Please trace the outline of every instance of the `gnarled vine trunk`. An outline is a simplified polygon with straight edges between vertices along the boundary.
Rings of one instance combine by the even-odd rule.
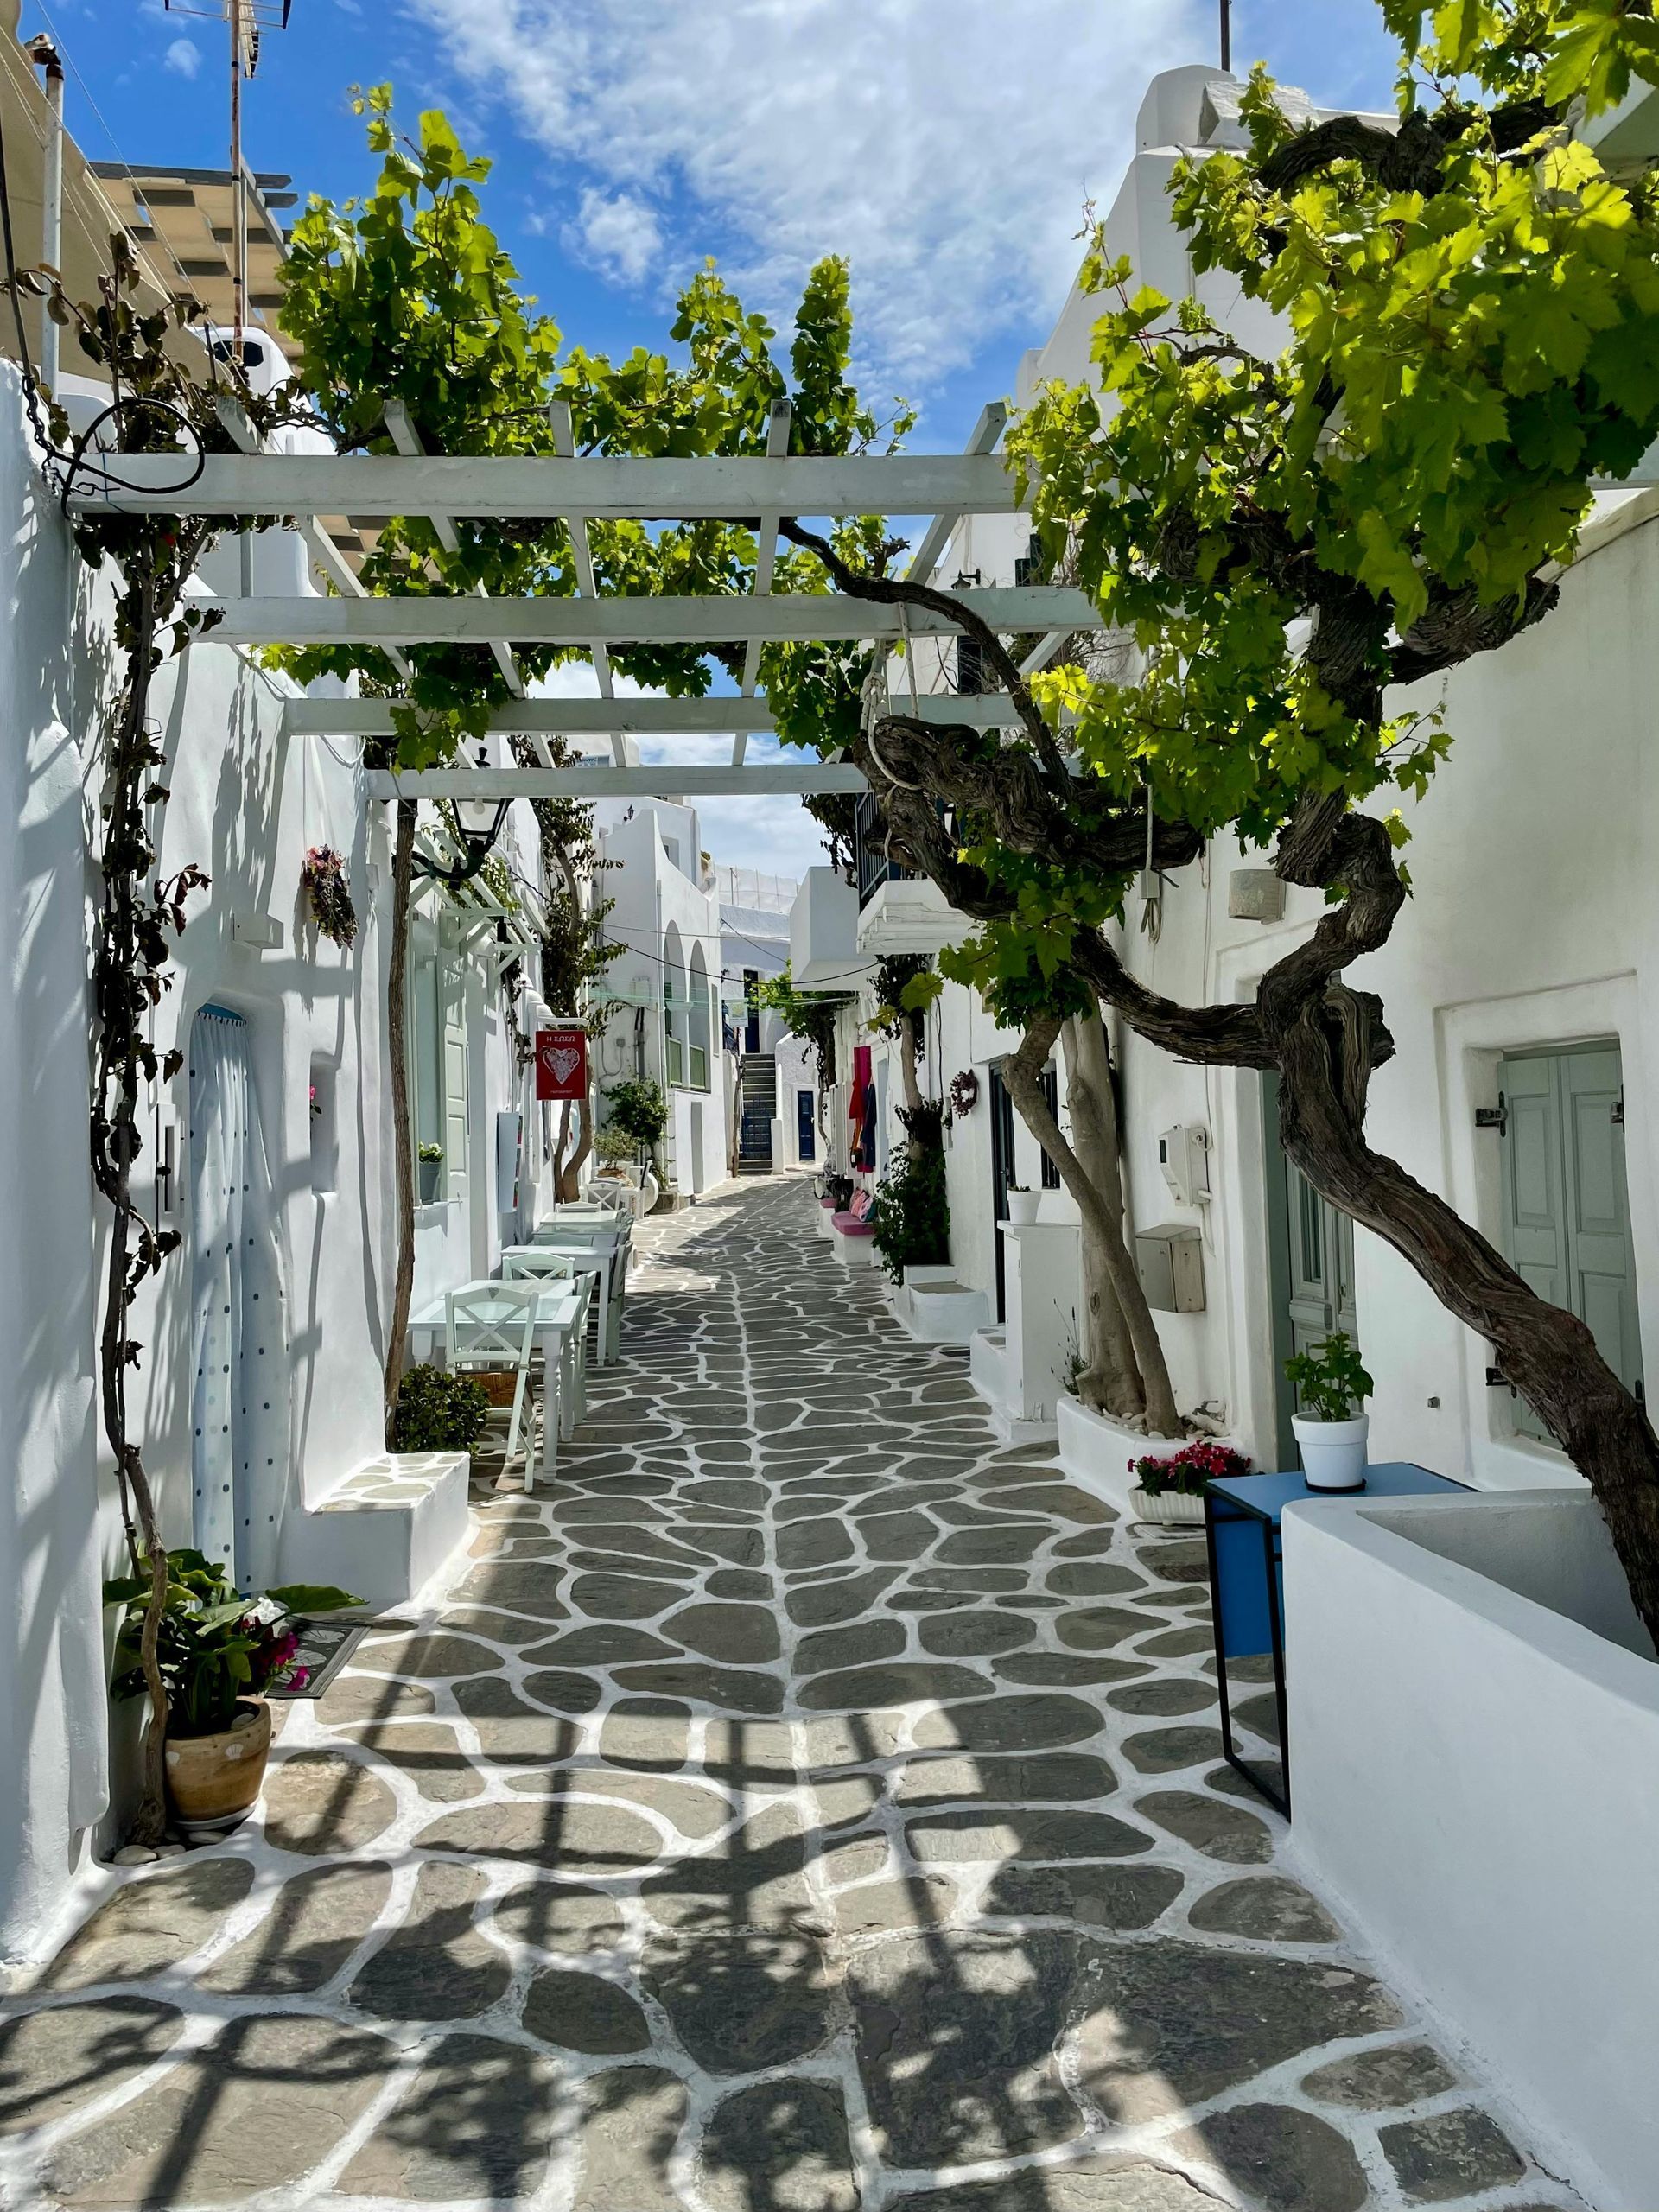
[[[1092,1269],[1111,1293],[1110,1304],[1088,1320],[1100,1325],[1089,1347],[1088,1359],[1100,1370],[1103,1409],[1128,1422],[1144,1421],[1150,1433],[1171,1437],[1181,1430],[1161,1342],[1124,1236],[1122,1181],[1115,1141],[1110,1145],[1109,1167],[1104,1162],[1106,1130],[1096,1100],[1088,1140],[1096,1147],[1095,1173],[1089,1172],[1049,1109],[1040,1073],[1063,1027],[1060,1017],[1049,1014],[1031,1023],[1018,1051],[1003,1064],[1003,1078],[1016,1107],[1053,1163],[1080,1211],[1086,1285]]]
[[[1127,1216],[1116,1103],[1109,1046],[1103,1022],[1097,1008],[1066,1019],[1061,1029],[1071,1143],[1083,1172],[1115,1217],[1127,1252]],[[1077,1377],[1077,1394],[1084,1405],[1115,1413],[1120,1409],[1109,1388],[1112,1370],[1127,1369],[1135,1378],[1139,1407],[1130,1402],[1127,1410],[1145,1412],[1147,1396],[1128,1322],[1107,1252],[1086,1218],[1081,1244],[1084,1326],[1079,1348],[1084,1362]],[[1173,1399],[1166,1370],[1163,1389]]]
[[[416,802],[397,801],[392,875],[392,910],[388,972],[387,1026],[394,1148],[397,1251],[393,1293],[384,1366],[384,1414],[388,1445],[391,1443],[402,1380],[413,1286],[415,1195],[414,1141],[408,1094],[407,970]]]

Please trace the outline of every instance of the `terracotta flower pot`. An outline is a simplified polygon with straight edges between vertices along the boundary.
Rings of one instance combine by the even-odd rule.
[[[270,1708],[264,1701],[240,1700],[236,1720],[229,1729],[206,1735],[181,1736],[168,1733],[165,1748],[167,1783],[176,1825],[188,1834],[223,1834],[241,1823],[257,1802],[266,1766],[272,1734]]]

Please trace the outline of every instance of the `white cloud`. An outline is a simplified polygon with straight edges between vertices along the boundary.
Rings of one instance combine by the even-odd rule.
[[[616,281],[637,286],[658,258],[663,243],[657,214],[645,201],[624,191],[609,196],[595,186],[582,188],[575,221],[563,226],[562,240],[567,251]]]
[[[181,37],[174,40],[167,48],[163,59],[165,68],[193,82],[200,72],[202,58],[200,51],[189,38]]]
[[[1079,209],[1088,192],[1109,195],[1131,149],[1135,111],[1150,73],[1209,51],[1212,33],[1194,0],[410,0],[474,86],[506,104],[519,128],[556,158],[553,188],[570,194],[582,236],[589,207],[616,226],[612,264],[627,275],[624,240],[639,272],[668,261],[683,271],[715,249],[762,307],[787,315],[804,267],[824,251],[851,257],[863,351],[883,380],[918,391],[970,361],[998,334],[1047,323],[1075,270]],[[655,234],[646,255],[642,214]]]

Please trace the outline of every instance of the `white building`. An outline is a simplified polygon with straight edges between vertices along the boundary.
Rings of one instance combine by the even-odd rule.
[[[1414,897],[1362,981],[1382,994],[1399,1050],[1374,1084],[1369,1128],[1376,1143],[1452,1199],[1555,1294],[1578,1306],[1629,1381],[1659,1356],[1659,1214],[1653,1131],[1643,1109],[1647,1007],[1659,944],[1642,837],[1649,598],[1656,582],[1655,495],[1606,494],[1554,613],[1508,647],[1452,671],[1444,687],[1453,752],[1420,807],[1408,803]],[[1376,1382],[1373,1451],[1497,1487],[1572,1480],[1570,1468],[1475,1342],[1392,1251],[1324,1207],[1283,1160],[1261,1079],[1250,1072],[1192,1069],[1125,1033],[1117,1038],[1133,1223],[1197,1235],[1204,1278],[1203,1309],[1158,1316],[1181,1407],[1211,1404],[1259,1466],[1294,1465],[1281,1361],[1296,1344],[1341,1324],[1355,1332]],[[997,1027],[972,994],[950,985],[930,1020],[926,1088],[940,1096],[959,1069],[980,1077],[980,1103],[950,1130],[953,1272],[1005,1313],[1011,1241],[993,1226],[1007,1180],[1039,1182],[1035,1142],[1009,1110],[995,1069],[1018,1039]],[[1109,244],[1172,296],[1197,290],[1218,321],[1259,346],[1274,335],[1226,276],[1194,278],[1164,193],[1179,154],[1237,142],[1236,82],[1198,67],[1155,79],[1141,109],[1135,155],[1105,223]],[[1264,924],[1230,911],[1230,879],[1256,856],[1218,839],[1203,863],[1169,881],[1156,935],[1141,931],[1136,899],[1122,939],[1129,967],[1163,992],[1192,1002],[1240,997],[1323,911],[1317,894],[1291,890],[1282,918]],[[889,878],[884,855],[867,844],[856,893],[817,869],[796,914],[804,974],[830,975],[852,938],[861,954],[936,950],[969,931],[931,883]],[[939,569],[1007,584],[1028,549],[1018,518],[974,518],[957,531]],[[1049,341],[1020,365],[1019,401],[1046,380],[1084,378],[1096,302],[1075,288]],[[1179,1128],[1208,1138],[1209,1197],[1178,1198],[1160,1165],[1160,1138]],[[899,1093],[890,1048],[876,1043],[874,1071],[885,1133]],[[1058,1249],[1046,1254],[1061,1332],[1074,1281]],[[919,655],[923,688],[954,688],[951,657]],[[1075,1220],[1069,1198],[1049,1188],[1040,1218]],[[1593,1191],[1598,1230],[1574,1230],[1573,1207]],[[1503,1096],[1503,1127],[1475,1124]],[[1546,1175],[1541,1213],[1522,1193]]]
[[[721,1016],[721,928],[719,899],[710,887],[696,809],[667,800],[643,799],[627,806],[608,800],[599,808],[600,897],[614,902],[603,926],[607,941],[622,949],[607,970],[601,995],[617,1007],[596,1047],[601,1122],[606,1117],[604,1093],[617,1082],[641,1077],[660,1084],[670,1112],[663,1147],[665,1188],[689,1202],[726,1179],[728,1173],[730,1079]]]

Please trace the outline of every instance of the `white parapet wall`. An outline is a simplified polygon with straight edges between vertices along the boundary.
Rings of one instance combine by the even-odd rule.
[[[1473,2049],[1530,2127],[1542,2158],[1605,2212],[1637,2212],[1659,2199],[1659,1672],[1596,1505],[1580,1491],[1295,1505],[1283,1517],[1294,1841],[1313,1873],[1345,1903],[1358,1931]]]

